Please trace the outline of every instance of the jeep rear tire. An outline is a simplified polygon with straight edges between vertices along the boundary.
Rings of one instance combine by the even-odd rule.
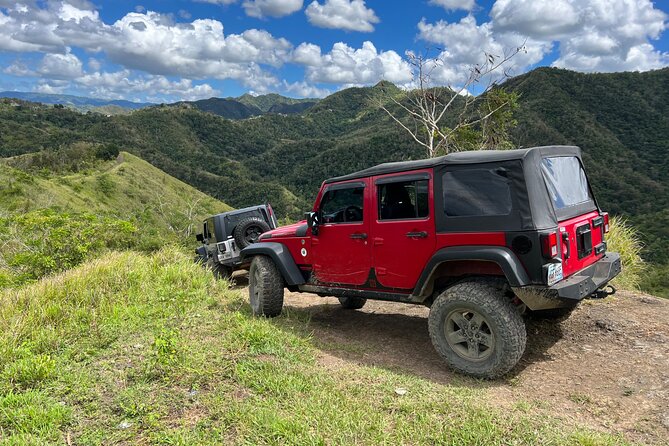
[[[343,309],[348,309],[355,310],[363,308],[367,300],[359,297],[347,296],[345,297],[339,297],[338,299]]]
[[[473,281],[459,283],[447,289],[436,298],[431,307],[428,320],[430,337],[436,350],[454,370],[474,377],[490,379],[500,377],[512,369],[523,355],[526,343],[526,331],[522,317],[514,306],[506,297],[502,289],[492,281]]]
[[[270,230],[270,226],[262,219],[258,217],[250,217],[239,222],[235,227],[233,231],[234,239],[240,249],[242,249],[256,242],[261,234]]]
[[[283,277],[272,260],[269,257],[260,255],[253,258],[249,272],[249,291],[250,303],[253,314],[257,316],[274,317],[279,316],[282,310],[284,295],[284,288]]]
[[[207,267],[211,270],[215,278],[221,280],[223,279],[228,280],[232,277],[233,270],[231,267],[215,262],[210,258],[206,263]]]

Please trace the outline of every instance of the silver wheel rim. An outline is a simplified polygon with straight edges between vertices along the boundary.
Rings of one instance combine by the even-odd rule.
[[[494,350],[495,340],[495,336],[486,319],[479,313],[470,309],[458,309],[450,312],[445,319],[444,328],[444,334],[447,342],[451,349],[459,356],[467,360],[477,362],[483,361],[489,358],[492,354]]]

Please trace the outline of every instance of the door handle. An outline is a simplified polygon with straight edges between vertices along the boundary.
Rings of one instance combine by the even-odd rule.
[[[366,233],[354,233],[350,235],[351,240],[352,239],[367,239],[367,237],[368,237]]]
[[[419,231],[417,232],[407,232],[406,235],[407,237],[412,238],[426,238],[428,237],[428,233],[425,231]]]

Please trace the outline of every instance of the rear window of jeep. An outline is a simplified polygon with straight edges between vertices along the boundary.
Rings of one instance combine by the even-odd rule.
[[[542,160],[542,170],[548,191],[553,203],[555,209],[558,210],[566,208],[590,201],[592,199],[586,175],[577,157],[570,156],[565,156],[561,157],[547,157]]]

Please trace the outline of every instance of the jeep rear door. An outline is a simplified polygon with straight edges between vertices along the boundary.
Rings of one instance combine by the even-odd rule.
[[[373,177],[375,209],[373,211],[372,233],[371,242],[374,268],[379,287],[397,290],[412,290],[429,259],[433,255],[435,247],[435,231],[433,215],[432,170],[422,170],[409,173],[385,175]]]
[[[560,239],[563,277],[569,276],[600,259],[604,255],[606,248],[604,241],[604,218],[600,213],[595,202],[584,170],[579,159],[575,156],[549,156],[542,159],[541,167],[545,183],[558,220],[558,235]]]
[[[369,199],[369,178],[349,182],[329,184],[323,191],[317,208],[322,218],[317,235],[312,237],[313,276],[317,282],[331,286],[344,285],[362,286],[366,283],[371,267],[371,246],[369,242],[369,227],[372,216],[368,203]]]

